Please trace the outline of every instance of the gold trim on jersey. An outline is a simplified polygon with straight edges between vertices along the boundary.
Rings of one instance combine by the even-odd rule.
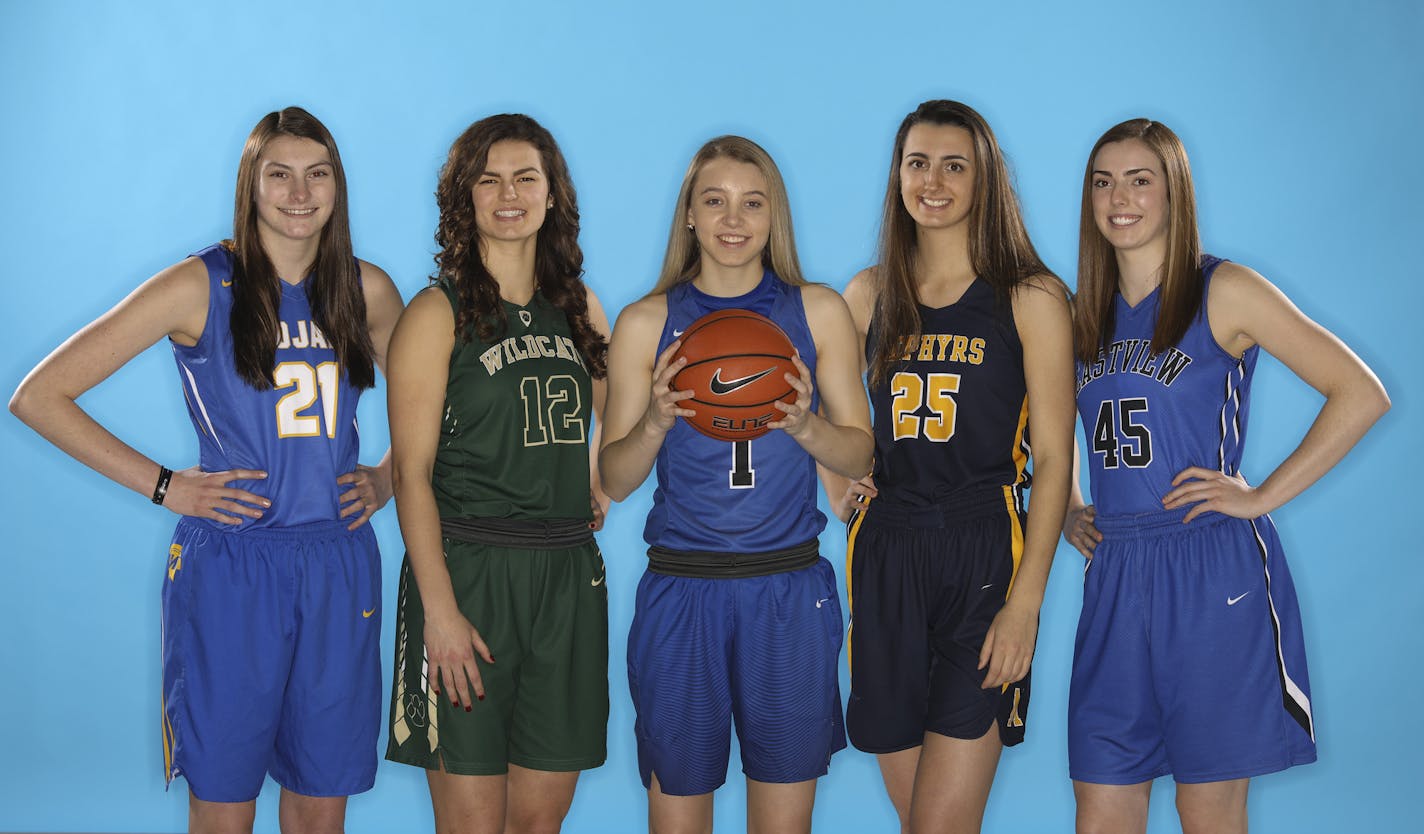
[[[851,638],[854,627],[854,601],[852,571],[856,537],[866,515],[868,507],[872,499],[868,496],[864,496],[861,505],[853,510],[852,517],[848,524],[845,577],[847,590],[847,601],[849,612],[849,624],[845,643],[846,647],[848,669],[853,668],[853,644]]]

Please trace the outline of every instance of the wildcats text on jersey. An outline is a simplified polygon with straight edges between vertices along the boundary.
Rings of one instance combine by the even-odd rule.
[[[1180,374],[1193,362],[1193,358],[1175,346],[1160,354],[1150,354],[1150,339],[1125,339],[1112,342],[1106,351],[1099,350],[1097,359],[1092,365],[1080,366],[1076,389],[1079,393],[1087,384],[1104,376],[1120,373],[1132,373],[1153,378],[1169,388]]]
[[[524,334],[505,338],[482,353],[479,358],[490,377],[507,365],[535,357],[560,358],[577,363],[580,367],[584,367],[584,360],[572,338],[559,335]]]

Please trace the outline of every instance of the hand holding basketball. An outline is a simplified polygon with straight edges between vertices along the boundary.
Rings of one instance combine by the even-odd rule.
[[[680,413],[694,429],[712,438],[734,442],[755,439],[775,427],[792,426],[793,433],[800,430],[810,409],[810,386],[789,382],[793,374],[809,380],[809,371],[797,359],[790,338],[772,320],[746,309],[727,309],[705,314],[682,331],[671,385],[690,391],[694,413]],[[779,410],[778,400],[790,408]]]
[[[801,360],[798,351],[791,356],[796,375],[787,372],[782,375],[786,382],[796,393],[796,399],[789,404],[782,400],[772,402],[773,407],[786,414],[782,419],[767,424],[768,429],[781,429],[794,438],[802,432],[811,416],[812,391],[808,381],[811,376],[810,371]]]
[[[694,411],[682,407],[677,404],[693,396],[693,392],[686,390],[677,391],[672,388],[678,372],[686,365],[686,358],[675,358],[682,345],[682,340],[675,340],[658,356],[652,371],[653,379],[648,407],[644,419],[648,426],[661,433],[671,430],[678,416],[686,418],[696,416]]]

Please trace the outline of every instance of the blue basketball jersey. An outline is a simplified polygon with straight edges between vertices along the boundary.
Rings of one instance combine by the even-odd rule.
[[[986,487],[1010,487],[1016,507],[1029,482],[1028,399],[1023,367],[1023,351],[1010,306],[998,302],[994,288],[985,280],[975,280],[955,303],[938,308],[919,306],[921,333],[904,345],[900,363],[886,380],[870,388],[874,416],[876,502],[884,507],[918,508],[943,505],[957,494],[974,493]],[[866,344],[867,360],[873,363],[876,325],[872,320]]]
[[[243,518],[238,528],[201,518],[194,521],[224,530],[285,527],[334,522],[339,516],[337,477],[357,468],[359,444],[355,414],[360,392],[349,384],[348,376],[312,316],[304,284],[292,286],[280,281],[279,335],[273,372],[274,388],[264,391],[254,390],[236,373],[230,324],[234,256],[220,244],[195,253],[206,264],[209,280],[209,306],[202,336],[194,347],[173,344],[174,356],[191,419],[199,438],[201,468],[206,472],[243,468],[267,471],[266,480],[234,481],[231,485],[270,498],[272,505],[259,520]]]
[[[1237,474],[1246,435],[1250,385],[1260,347],[1253,346],[1239,359],[1228,354],[1214,339],[1206,315],[1207,290],[1220,259],[1204,255],[1202,266],[1204,284],[1201,310],[1178,344],[1157,355],[1149,351],[1158,313],[1159,291],[1155,290],[1133,308],[1119,294],[1116,298],[1115,327],[1108,345],[1089,366],[1077,362],[1077,402],[1088,443],[1093,503],[1100,515],[1131,515],[1162,512],[1161,499],[1172,489],[1171,480],[1185,468],[1196,466]]]
[[[657,487],[643,536],[649,544],[676,550],[759,553],[787,548],[816,538],[825,526],[825,517],[816,506],[816,472],[814,459],[783,431],[773,430],[755,440],[728,442],[704,436],[679,418],[666,436],[656,459]],[[705,294],[688,282],[673,287],[667,294],[667,318],[657,347],[660,353],[694,321],[707,313],[725,309],[747,309],[771,319],[786,332],[812,375],[814,409],[819,407],[819,396],[814,391],[816,354],[799,287],[788,285],[768,269],[757,287],[743,296],[724,298]]]

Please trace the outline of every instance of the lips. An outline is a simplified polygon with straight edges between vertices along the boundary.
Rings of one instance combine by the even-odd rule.
[[[944,208],[949,204],[950,200],[946,198],[942,199],[937,199],[921,196],[920,201],[923,205],[929,208],[934,209]]]
[[[1134,225],[1143,218],[1138,215],[1129,215],[1115,214],[1108,217],[1109,222],[1112,226],[1120,228]]]
[[[511,209],[502,209],[494,211],[494,215],[497,219],[504,220],[515,220],[523,217],[528,213],[523,209]]]
[[[730,234],[725,234],[721,235],[717,235],[717,240],[727,246],[741,246],[749,240],[751,236]]]
[[[310,216],[318,210],[314,207],[309,208],[300,209],[290,208],[279,208],[279,211],[289,216],[298,217],[303,217]]]

